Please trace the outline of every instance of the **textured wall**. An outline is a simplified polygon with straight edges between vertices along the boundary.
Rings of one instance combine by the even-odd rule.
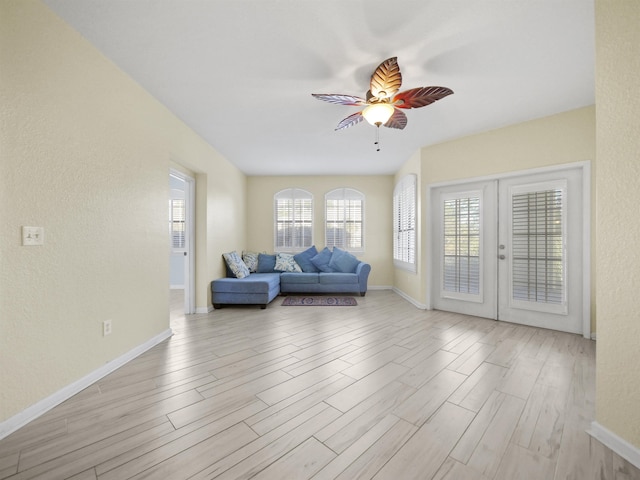
[[[638,91],[640,66],[640,2],[629,0],[597,0],[596,5],[596,83],[597,127],[597,268],[598,276],[597,309],[598,326],[597,353],[596,420],[602,425],[640,449],[640,317],[637,298],[640,287],[640,252],[638,245],[640,230],[640,97]]]
[[[422,149],[423,184],[451,181],[458,179],[470,178],[589,160],[595,160],[595,108],[591,106],[510,126],[436,145]]]
[[[216,245],[210,230],[234,243],[244,243],[245,177],[49,10],[36,0],[5,0],[0,3],[0,62],[2,70],[0,85],[0,219],[0,423],[168,329],[169,246],[168,231],[169,161],[189,161],[203,184],[200,231],[202,239],[197,298],[206,307],[209,280],[222,271],[218,258],[226,244]],[[45,227],[45,245],[35,247],[21,247],[21,225]],[[102,320],[113,320],[113,334],[102,337]],[[214,213],[219,205],[233,205],[221,221]],[[241,221],[229,222],[226,216],[235,214]]]
[[[324,195],[331,190],[345,187],[357,189],[365,194],[365,254],[357,253],[357,257],[373,265],[368,285],[390,287],[393,283],[392,236],[391,237],[393,177],[389,176],[276,176],[272,177],[248,177],[247,226],[248,248],[257,251],[273,252],[274,247],[273,232],[273,195],[283,189],[294,187],[305,189],[313,194],[314,208],[314,227],[313,240],[318,249],[324,248]]]

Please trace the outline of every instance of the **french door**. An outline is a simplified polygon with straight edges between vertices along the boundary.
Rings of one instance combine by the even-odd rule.
[[[439,187],[431,189],[432,245],[432,302],[433,308],[574,333],[583,333],[583,247],[583,190],[582,167]]]

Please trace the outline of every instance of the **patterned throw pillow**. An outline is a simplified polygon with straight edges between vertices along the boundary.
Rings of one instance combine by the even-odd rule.
[[[242,253],[242,259],[245,264],[250,272],[256,272],[258,265],[258,252],[247,251]]]
[[[223,257],[227,265],[232,272],[236,278],[243,278],[249,276],[250,274],[249,270],[240,257],[236,251],[234,251],[227,253],[223,253]]]
[[[302,272],[301,268],[296,262],[293,255],[294,254],[278,253],[276,255],[276,261],[274,269],[275,271],[292,272]]]

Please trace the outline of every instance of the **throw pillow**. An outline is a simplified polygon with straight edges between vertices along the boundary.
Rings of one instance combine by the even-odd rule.
[[[327,273],[335,272],[329,265],[332,253],[326,246],[323,250],[313,257],[311,258],[311,262],[321,271]]]
[[[360,262],[355,256],[348,252],[334,247],[330,262],[329,263],[329,267],[333,268],[335,271],[343,273],[355,273],[356,267]]]
[[[274,268],[275,271],[290,272],[302,272],[301,267],[295,262],[293,254],[281,253],[276,253],[276,260]]]
[[[276,256],[274,255],[260,253],[258,256],[258,260],[257,273],[273,273],[275,265],[276,260]]]
[[[223,253],[223,257],[228,267],[232,272],[236,278],[243,278],[249,276],[250,274],[249,270],[240,257],[236,251],[234,251],[227,253]]]
[[[312,263],[311,258],[312,258],[319,253],[314,245],[306,250],[295,255],[294,254],[294,259],[304,273],[316,273],[320,270]]]
[[[258,253],[250,251],[243,251],[242,256],[243,261],[251,273],[252,272],[256,272],[258,265]]]

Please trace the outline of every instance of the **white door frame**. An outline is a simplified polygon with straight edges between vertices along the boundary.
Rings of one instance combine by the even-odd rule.
[[[427,185],[424,197],[427,204],[424,209],[424,226],[433,225],[433,219],[431,200],[434,189],[438,188],[477,182],[498,180],[525,175],[554,172],[570,169],[581,169],[583,186],[583,212],[584,216],[583,227],[583,253],[582,257],[583,267],[583,281],[582,285],[583,301],[583,311],[582,328],[584,338],[592,338],[591,325],[591,165],[590,161],[562,164],[495,175],[440,182]],[[423,263],[426,281],[426,305],[429,310],[433,309],[432,279],[433,273],[433,261],[434,249],[430,231],[425,236],[425,253]]]
[[[185,246],[187,257],[185,263],[184,286],[184,311],[185,315],[195,313],[195,217],[194,213],[195,209],[195,179],[192,177],[178,170],[171,168],[169,174],[181,179],[185,182],[186,228],[186,237],[187,243]]]

